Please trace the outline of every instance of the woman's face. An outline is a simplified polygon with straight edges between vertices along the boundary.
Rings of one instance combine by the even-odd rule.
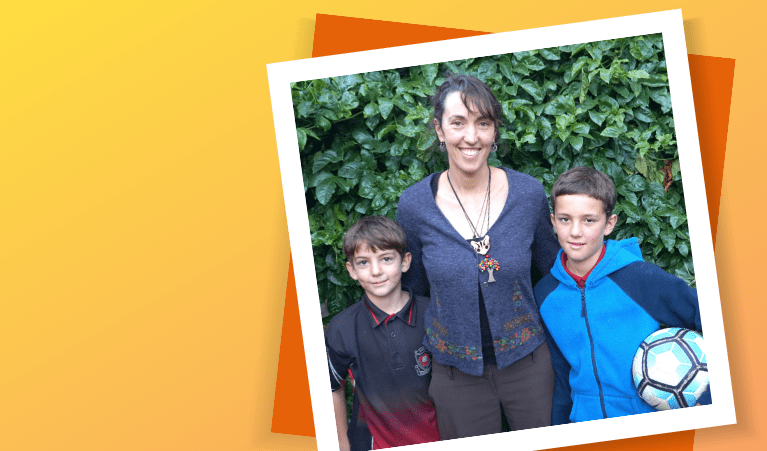
[[[456,91],[451,93],[446,96],[441,126],[435,119],[435,128],[440,141],[445,142],[449,165],[452,171],[458,170],[470,175],[486,166],[490,151],[490,147],[494,140],[495,134],[495,125],[492,119],[480,116],[476,111],[470,111],[462,101],[460,92]]]

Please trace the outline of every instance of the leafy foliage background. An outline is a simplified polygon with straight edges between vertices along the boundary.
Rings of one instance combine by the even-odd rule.
[[[573,45],[294,83],[292,92],[319,294],[326,321],[362,296],[361,288],[348,276],[341,246],[342,235],[360,216],[379,214],[394,218],[400,194],[404,189],[433,172],[447,169],[446,158],[437,149],[435,132],[427,126],[432,118],[428,98],[451,72],[474,75],[489,86],[503,106],[500,151],[491,155],[490,165],[509,167],[540,179],[548,194],[559,173],[579,165],[597,168],[611,177],[616,185],[618,224],[610,238],[638,237],[644,258],[691,283],[695,283],[662,38],[660,34]]]

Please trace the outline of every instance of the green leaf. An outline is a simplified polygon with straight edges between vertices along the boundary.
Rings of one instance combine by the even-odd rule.
[[[524,143],[528,143],[532,144],[536,142],[535,134],[529,133],[527,134],[526,134],[521,138],[520,142]]]
[[[334,177],[329,177],[324,179],[318,183],[315,190],[317,199],[322,205],[326,205],[331,198],[335,191],[336,185]]]
[[[364,117],[367,118],[371,116],[375,115],[379,113],[379,109],[377,104],[374,102],[369,102],[365,107],[363,111]]]
[[[643,61],[651,57],[654,53],[651,42],[644,39],[640,37],[640,38],[632,41],[630,47],[630,52],[633,57],[640,61]]]
[[[574,118],[573,117],[569,115],[564,114],[559,116],[558,116],[555,121],[557,129],[562,131],[566,130],[569,131],[569,126],[572,122]]]
[[[425,82],[429,85],[434,84],[434,79],[437,77],[439,65],[435,63],[436,64],[429,64],[421,66],[421,68],[425,78]]]
[[[562,96],[559,96],[547,103],[544,112],[549,115],[558,116],[564,114],[566,111],[566,107],[562,101]]]
[[[351,109],[355,108],[359,105],[359,101],[355,95],[349,91],[347,91],[342,94],[341,100],[341,104],[344,108]]]
[[[412,124],[408,125],[402,126],[397,125],[397,131],[403,135],[409,137],[415,137],[418,132],[420,131],[419,127],[416,126]]]
[[[648,172],[648,164],[646,159],[644,158],[638,157],[635,161],[635,169],[643,175],[646,176]]]
[[[600,69],[599,73],[600,77],[604,82],[604,83],[609,84],[612,76],[612,70],[603,68],[604,69]]]
[[[531,109],[528,107],[523,105],[515,108],[515,110],[519,111],[525,114],[527,117],[531,122],[535,121],[535,115]]]
[[[544,97],[543,91],[537,83],[529,79],[525,79],[519,82],[519,86],[523,89],[534,98],[537,102],[541,102]]]
[[[556,61],[560,60],[560,50],[557,48],[552,48],[548,49],[543,49],[539,50],[539,54],[544,58],[551,61]]]
[[[355,179],[359,177],[362,167],[362,163],[358,161],[346,162],[340,169],[338,173],[340,177],[343,177],[349,179]]]
[[[358,128],[352,131],[352,136],[363,148],[368,149],[372,149],[373,145],[372,143],[373,139],[372,135],[364,128]]]
[[[391,132],[393,132],[397,130],[397,125],[395,122],[384,127],[380,130],[377,132],[376,136],[378,140],[380,140],[387,134]]]
[[[545,68],[545,64],[534,55],[528,55],[523,57],[520,61],[525,67],[531,71],[539,71]]]
[[[585,56],[581,56],[573,65],[570,71],[571,78],[574,78],[578,74],[580,74],[581,69],[592,61],[589,57]]]
[[[297,135],[299,147],[299,150],[303,150],[305,146],[307,138],[306,134],[305,129],[301,128],[297,128]]]
[[[640,219],[642,215],[642,214],[638,207],[632,204],[628,203],[623,203],[625,204],[621,204],[622,210],[626,213],[628,217],[635,219]]]
[[[386,120],[391,112],[394,105],[392,101],[386,98],[381,97],[378,101],[379,106],[379,110],[383,119]]]
[[[488,78],[492,76],[496,71],[496,63],[491,59],[486,59],[481,63],[479,68],[478,68],[476,73],[476,77],[484,82],[487,82]]]
[[[626,73],[627,76],[633,80],[642,79],[648,79],[650,76],[646,71],[642,70],[631,70]]]
[[[609,112],[599,112],[592,110],[589,111],[589,116],[597,125],[601,126],[602,124],[609,114]]]
[[[318,114],[315,118],[316,122],[317,125],[325,131],[331,130],[330,129],[332,125],[330,121],[325,117],[321,115]]]
[[[358,193],[362,198],[371,199],[373,198],[376,192],[374,188],[377,178],[371,174],[367,174],[362,177],[360,183],[360,187]]]
[[[640,108],[633,111],[634,117],[638,120],[648,123],[652,123],[655,122],[655,119],[650,111],[644,108]]]
[[[499,70],[503,76],[513,83],[515,82],[516,77],[513,71],[513,65],[510,58],[506,54],[500,57],[498,66]]]
[[[548,139],[552,133],[552,128],[551,124],[547,118],[540,116],[537,121],[538,125],[539,125],[539,129],[544,140]]]
[[[329,268],[326,273],[326,276],[328,280],[332,283],[336,285],[344,285]]]
[[[386,203],[386,201],[381,193],[379,193],[373,198],[372,207],[375,210],[381,209]]]
[[[652,234],[656,236],[660,234],[661,230],[661,223],[659,220],[652,216],[647,215],[643,215],[643,218],[647,224]]]
[[[601,136],[610,137],[614,138],[619,136],[624,132],[620,128],[612,126],[608,126],[601,132]]]
[[[555,144],[555,139],[548,139],[545,143],[543,147],[543,157],[548,158],[552,156],[556,153],[557,148]]]
[[[671,100],[670,95],[668,90],[664,88],[660,88],[656,89],[652,89],[650,92],[650,98],[656,102],[661,105],[661,109],[663,113],[668,113],[671,109]]]
[[[580,124],[575,124],[575,125],[572,130],[574,133],[578,133],[579,134],[584,135],[589,133],[590,129],[589,125],[584,123],[578,123]]]
[[[335,150],[331,149],[321,153],[315,155],[313,164],[312,165],[312,173],[316,174],[324,168],[327,164],[331,163],[335,163],[341,161],[341,157],[340,157]],[[312,186],[317,186],[315,185],[309,185]]]
[[[671,171],[672,169],[672,176],[675,177],[680,173],[680,164],[679,160],[675,160],[672,164]]]
[[[309,187],[316,187],[322,182],[329,178],[331,178],[334,176],[332,174],[326,171],[322,171],[311,176],[308,183]]]
[[[669,252],[673,252],[676,240],[675,233],[673,229],[665,229],[660,232],[660,237],[665,247]]]
[[[672,228],[676,229],[683,223],[687,220],[686,216],[682,214],[677,211],[676,211],[671,215],[669,216],[669,220],[672,227]]]
[[[576,151],[580,151],[583,145],[583,137],[579,136],[569,136],[568,140],[572,146]]]
[[[433,133],[425,134],[425,133],[418,136],[418,141],[417,150],[423,151],[427,149],[432,146],[437,139],[437,136]]]
[[[310,114],[313,108],[313,103],[308,101],[304,101],[300,103],[299,104],[296,109],[298,118],[308,117]]]

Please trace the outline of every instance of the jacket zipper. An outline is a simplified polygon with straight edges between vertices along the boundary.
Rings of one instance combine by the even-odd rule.
[[[607,418],[606,410],[603,393],[603,389],[599,378],[596,361],[594,343],[588,319],[585,295],[585,287],[579,287],[581,294],[582,309],[581,316],[584,317],[586,327],[591,349],[591,358],[595,377],[598,388],[601,408],[603,414],[603,418]]]

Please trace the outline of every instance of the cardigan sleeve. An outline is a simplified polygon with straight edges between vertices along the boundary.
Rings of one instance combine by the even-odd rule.
[[[401,195],[398,207],[396,221],[403,229],[406,235],[407,241],[407,251],[411,253],[412,257],[411,264],[409,270],[402,275],[402,284],[411,289],[414,295],[419,296],[426,296],[428,292],[428,281],[422,259],[422,245],[419,234],[417,199],[414,199],[412,186]]]
[[[534,234],[534,239],[532,245],[532,258],[541,275],[544,276],[550,271],[553,266],[560,247],[557,239],[553,231],[548,204],[545,194],[541,186],[542,195],[538,204],[540,209],[538,220]]]

